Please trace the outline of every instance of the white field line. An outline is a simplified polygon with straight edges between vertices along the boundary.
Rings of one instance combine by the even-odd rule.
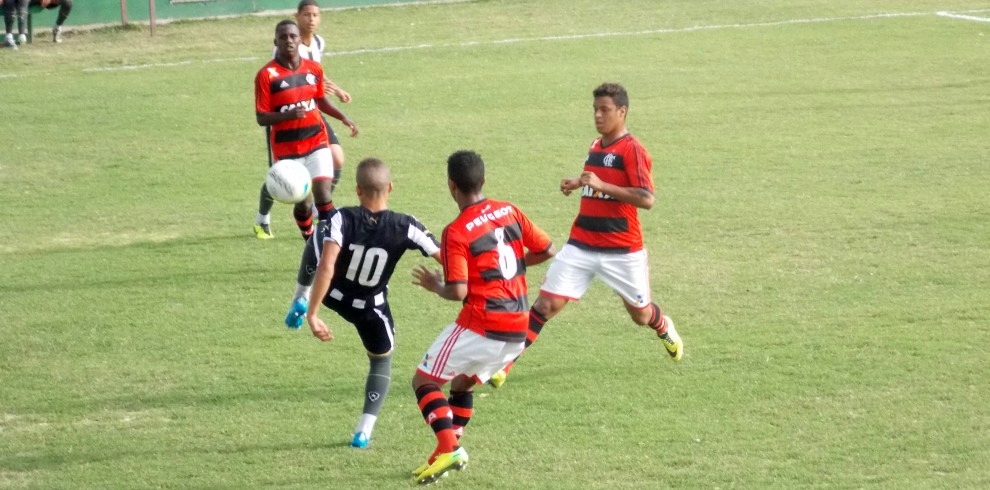
[[[809,18],[745,24],[722,24],[623,32],[609,32],[556,36],[546,36],[526,38],[512,38],[489,41],[472,41],[457,43],[425,44],[356,50],[327,53],[328,57],[350,56],[364,54],[378,54],[422,49],[498,45],[528,42],[542,42],[576,40],[609,37],[639,36],[661,34],[685,33],[708,30],[741,29],[815,23],[863,20],[904,17],[914,17],[932,15],[932,12],[906,12],[904,13],[882,13],[858,16]],[[86,72],[107,72],[178,66],[191,64],[191,61],[82,69]],[[201,63],[242,61],[258,61],[260,57],[237,58],[199,61]]]
[[[461,47],[470,47],[486,45],[499,45],[528,42],[544,42],[578,40],[596,38],[685,33],[710,30],[745,29],[804,24],[927,16],[932,15],[961,18],[968,20],[987,19],[965,15],[971,13],[990,12],[990,8],[950,12],[946,11],[928,12],[901,12],[881,13],[857,16],[833,17],[819,17],[755,23],[720,24],[623,32],[607,32],[558,36],[546,36],[526,38],[512,38],[489,41],[473,41],[457,43],[425,44],[365,49],[327,53],[328,57],[350,56],[365,54],[379,54],[423,49]],[[103,67],[84,68],[82,72],[116,72],[182,66],[198,63],[256,62],[262,60],[260,56],[202,60],[196,61],[191,60],[175,62]],[[18,74],[0,74],[0,79],[20,77]]]
[[[973,21],[978,22],[990,22],[990,18],[966,15],[961,14],[952,12],[941,11],[936,13],[936,15],[944,17],[965,20]]]

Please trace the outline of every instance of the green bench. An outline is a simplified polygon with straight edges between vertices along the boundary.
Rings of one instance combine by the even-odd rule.
[[[33,43],[33,14],[43,12],[45,9],[39,6],[30,6],[28,10],[27,17],[27,43]]]

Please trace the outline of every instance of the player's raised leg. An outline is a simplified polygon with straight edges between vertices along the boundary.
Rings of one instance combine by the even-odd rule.
[[[310,238],[305,245],[300,261],[300,265],[297,274],[297,285],[291,301],[289,309],[285,317],[284,324],[291,329],[300,329],[308,309],[308,300],[318,264],[317,248],[313,238]]]
[[[305,158],[304,163],[312,178],[312,195],[317,215],[317,220],[322,221],[328,219],[334,207],[332,194],[334,171],[332,151],[328,148],[322,148],[312,153]]]
[[[311,195],[304,200],[298,203],[293,206],[293,216],[296,223],[304,240],[308,240],[312,235],[314,231],[313,196]]]
[[[654,330],[669,355],[674,362],[678,362],[682,359],[684,350],[683,342],[676,330],[673,322],[668,316],[664,315],[658,304],[652,302],[645,307],[639,307],[632,305],[624,301],[624,304],[634,322],[639,325],[644,325]]]

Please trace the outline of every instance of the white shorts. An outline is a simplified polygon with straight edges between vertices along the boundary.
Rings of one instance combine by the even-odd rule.
[[[547,295],[575,301],[581,298],[595,277],[598,277],[620,295],[626,303],[638,308],[646,308],[651,302],[651,298],[647,255],[645,249],[627,254],[612,254],[595,252],[584,250],[570,244],[565,244],[555,256],[547,271],[545,279],[540,291]]]
[[[312,180],[333,179],[333,158],[332,153],[329,148],[321,148],[304,157],[284,160],[293,160],[303,165],[309,172]]]
[[[491,376],[523,352],[524,342],[507,342],[490,339],[454,323],[450,323],[437,337],[418,366],[418,372],[428,378],[443,384],[460,375],[471,377],[479,384],[487,382]]]

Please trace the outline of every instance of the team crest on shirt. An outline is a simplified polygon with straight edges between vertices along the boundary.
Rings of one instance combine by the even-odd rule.
[[[310,73],[306,75],[306,78],[307,84],[311,85],[315,85],[316,83],[316,76],[311,73]]]
[[[603,164],[605,167],[612,168],[616,159],[615,155],[611,153],[605,155],[603,159]]]

